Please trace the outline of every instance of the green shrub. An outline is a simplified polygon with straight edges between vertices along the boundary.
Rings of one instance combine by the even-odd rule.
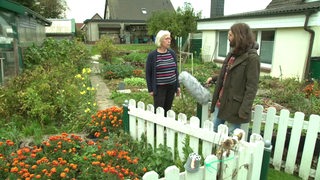
[[[12,123],[18,129],[20,133],[27,135],[37,135],[34,133],[43,134],[37,131],[49,133],[54,133],[57,131],[63,131],[67,132],[74,131],[81,131],[86,124],[84,120],[91,116],[91,113],[97,109],[95,102],[95,89],[91,87],[89,76],[91,70],[87,68],[79,69],[87,64],[87,53],[83,44],[72,41],[56,41],[49,39],[40,47],[33,46],[25,51],[26,63],[29,66],[20,75],[13,78],[7,83],[5,87],[0,88],[0,95],[1,99],[0,108],[0,118],[3,123]],[[30,126],[33,124],[39,124],[42,129],[38,129],[39,126]],[[5,133],[0,135],[4,137],[11,136]]]
[[[113,40],[109,37],[107,35],[103,35],[100,39],[96,44],[98,51],[100,52],[101,58],[111,63],[112,61],[112,59],[116,52],[116,47],[113,43]]]
[[[124,78],[124,80],[123,80],[125,84],[129,86],[140,87],[144,87],[148,86],[146,84],[146,80],[143,78],[137,77],[133,77],[131,78]]]
[[[147,58],[147,55],[149,54],[145,53],[140,53],[135,52],[131,53],[127,55],[123,56],[123,58],[125,61],[126,62],[130,62],[131,64],[132,65],[136,67],[141,67],[143,68]]]
[[[106,79],[117,79],[121,78],[130,77],[133,75],[133,72],[135,68],[130,65],[126,64],[106,64],[105,66],[101,67],[101,72],[102,76]]]
[[[24,59],[24,64],[26,68],[32,68],[36,66],[40,65],[46,69],[56,66],[67,66],[71,68],[70,66],[75,67],[79,71],[80,71],[87,66],[89,57],[89,51],[83,43],[77,41],[67,40],[62,40],[58,41],[51,38],[47,38],[40,47],[34,45],[26,49],[23,55]]]

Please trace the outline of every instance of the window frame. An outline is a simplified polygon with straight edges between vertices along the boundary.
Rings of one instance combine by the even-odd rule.
[[[217,37],[216,36],[218,43],[216,55],[217,59],[224,59],[230,50],[230,44],[229,46],[228,36],[225,40],[221,40],[220,37],[220,32],[228,32],[228,30],[220,30],[219,32],[218,30]],[[256,36],[256,41],[258,42],[260,47],[259,48],[257,52],[259,56],[261,52],[261,50],[260,46],[261,48],[262,33],[266,31],[273,31],[274,33],[273,46],[272,53],[273,55],[274,46],[275,42],[276,30],[274,29],[265,29],[261,30],[253,30],[253,31]],[[219,55],[220,41],[227,41],[227,50],[224,57]],[[270,69],[271,69],[272,65],[273,59],[271,59],[271,63],[270,64],[268,63],[261,62],[261,68]]]

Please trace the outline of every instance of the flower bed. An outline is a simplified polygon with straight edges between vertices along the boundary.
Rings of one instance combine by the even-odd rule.
[[[122,132],[122,122],[121,118],[122,114],[122,108],[112,107],[105,110],[100,111],[93,115],[88,128],[93,134],[95,139],[83,138],[78,135],[63,133],[59,135],[55,135],[51,136],[45,140],[39,145],[35,145],[20,147],[17,143],[10,140],[0,141],[0,175],[1,179],[138,179],[148,170],[141,164],[139,164],[140,158],[134,153],[130,152],[133,146],[130,140],[130,136]]]

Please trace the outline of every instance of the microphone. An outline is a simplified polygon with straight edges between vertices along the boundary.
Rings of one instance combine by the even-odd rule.
[[[211,100],[211,96],[209,90],[203,87],[199,81],[193,76],[189,73],[185,71],[182,71],[179,75],[179,82],[184,85],[189,93],[195,98],[197,102],[201,104],[205,104],[207,103]]]

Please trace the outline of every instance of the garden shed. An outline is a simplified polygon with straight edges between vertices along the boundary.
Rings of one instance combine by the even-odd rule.
[[[23,49],[33,44],[41,44],[46,37],[45,32],[45,26],[50,26],[51,22],[43,17],[37,13],[25,7],[20,4],[10,0],[1,0],[0,7],[0,58],[1,62],[0,75],[0,83],[1,85],[5,84],[6,80],[11,77],[15,76],[20,73],[23,67],[22,58],[22,53]]]

